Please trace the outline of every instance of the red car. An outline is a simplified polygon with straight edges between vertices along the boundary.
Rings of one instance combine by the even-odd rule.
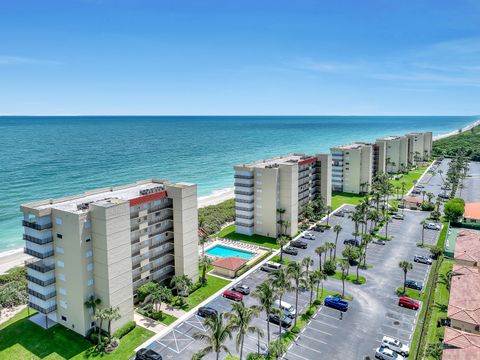
[[[242,301],[243,299],[243,295],[240,293],[236,291],[232,290],[227,290],[223,292],[223,297],[227,298],[231,300],[238,301]]]
[[[409,308],[414,310],[418,310],[420,305],[419,306],[419,302],[408,297],[401,297],[398,304],[399,306]]]

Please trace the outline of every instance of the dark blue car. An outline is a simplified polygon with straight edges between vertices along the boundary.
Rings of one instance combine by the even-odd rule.
[[[339,297],[328,296],[325,300],[324,302],[325,306],[333,308],[342,311],[347,311],[348,309],[348,302],[344,300],[343,300]]]

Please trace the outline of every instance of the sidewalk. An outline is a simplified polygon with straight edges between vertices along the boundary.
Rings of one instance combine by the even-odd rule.
[[[167,328],[167,326],[161,323],[143,316],[135,311],[134,316],[134,320],[138,326],[140,326],[148,330],[158,333]]]

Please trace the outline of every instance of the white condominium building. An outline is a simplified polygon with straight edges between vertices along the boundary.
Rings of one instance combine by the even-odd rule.
[[[406,134],[408,141],[408,160],[410,164],[414,164],[417,162],[426,160],[430,158],[432,149],[432,132],[427,132],[423,133],[412,133]]]
[[[358,194],[369,192],[372,181],[372,177],[374,173],[374,145],[360,142],[345,145],[331,148],[332,162],[332,187],[334,191]],[[377,160],[381,157],[379,146]],[[381,171],[381,165],[378,165]]]
[[[101,307],[119,306],[121,319],[112,323],[112,331],[133,319],[135,290],[141,285],[152,280],[161,282],[175,275],[187,275],[195,282],[198,277],[197,192],[196,185],[188,183],[173,184],[162,180],[151,179],[124,186],[104,188],[65,198],[45,200],[22,205],[25,246],[25,252],[34,258],[26,263],[29,296],[28,305],[50,320],[56,322],[84,336],[93,325],[92,313],[83,303],[92,296],[101,299]]]
[[[401,172],[407,168],[408,164],[408,140],[406,136],[388,136],[376,140],[376,144],[380,145],[385,147],[385,160],[386,172],[391,173],[397,173]]]
[[[249,164],[235,166],[235,188],[236,232],[248,235],[258,234],[274,238],[281,234],[282,230],[277,223],[280,219],[288,222],[287,235],[293,236],[298,230],[298,215],[301,214],[306,204],[314,199],[321,197],[326,205],[331,205],[331,156],[327,154],[320,154],[313,156],[302,154],[291,154],[286,156],[266,160],[262,160]]]

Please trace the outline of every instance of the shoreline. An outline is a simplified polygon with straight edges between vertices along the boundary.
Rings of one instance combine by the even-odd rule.
[[[28,255],[23,253],[23,248],[19,248],[0,252],[0,274],[4,274],[8,270],[16,266],[23,265],[25,260],[32,258]],[[230,187],[212,191],[209,195],[198,197],[198,208],[202,208],[208,206],[215,205],[224,201],[234,198],[234,187]],[[459,134],[459,129],[447,133],[438,135],[433,137],[433,141],[438,140]],[[462,128],[462,132],[467,131],[476,126],[480,126],[480,119],[469,124]]]

